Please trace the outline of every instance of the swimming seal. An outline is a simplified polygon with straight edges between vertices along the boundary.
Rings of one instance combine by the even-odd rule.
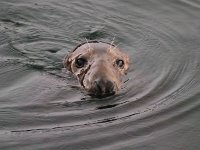
[[[115,45],[108,43],[100,41],[87,41],[87,42],[79,44],[74,50],[65,57],[64,62],[64,67],[75,75],[83,88],[87,91],[89,95],[96,96],[105,96],[114,94],[120,89],[122,82],[122,76],[127,73],[129,63],[129,59],[128,55],[124,53],[118,48]]]

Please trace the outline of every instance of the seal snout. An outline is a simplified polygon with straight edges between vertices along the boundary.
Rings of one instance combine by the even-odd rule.
[[[93,83],[93,85],[91,89],[91,95],[100,96],[108,95],[112,95],[115,94],[115,83],[109,80],[105,79],[96,79]]]

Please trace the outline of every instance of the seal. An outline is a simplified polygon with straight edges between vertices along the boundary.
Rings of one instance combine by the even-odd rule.
[[[108,43],[100,41],[88,41],[80,44],[76,47],[69,54],[68,53],[64,59],[64,67],[69,71],[73,73],[77,78],[81,85],[89,95],[93,96],[102,97],[112,95],[116,93],[120,88],[122,84],[122,76],[127,73],[128,68],[129,64],[129,58],[127,54],[123,52],[115,45],[111,43]]]

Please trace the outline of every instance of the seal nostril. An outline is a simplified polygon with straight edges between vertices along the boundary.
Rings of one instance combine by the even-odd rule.
[[[106,93],[112,93],[114,89],[114,85],[113,82],[109,81],[107,81],[106,86]]]
[[[95,87],[95,91],[99,93],[100,93],[104,92],[101,90],[103,89],[102,86],[101,82],[99,80],[95,80],[94,83]]]
[[[100,79],[98,79],[94,81],[95,85],[95,90],[97,94],[100,94],[105,93],[106,86],[104,81]]]

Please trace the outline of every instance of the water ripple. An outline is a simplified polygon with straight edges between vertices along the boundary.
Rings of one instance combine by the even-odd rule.
[[[88,0],[84,2],[78,1],[54,1],[50,0],[44,1],[25,2],[19,1],[18,3],[2,0],[0,7],[5,11],[0,11],[0,84],[0,138],[0,149],[43,149],[102,149],[106,150],[137,149],[199,149],[199,136],[195,133],[199,133],[199,118],[200,104],[199,99],[200,79],[199,75],[200,71],[199,25],[199,2],[183,0],[177,1],[126,1],[96,1]],[[63,68],[62,61],[65,55],[78,44],[86,40],[102,40],[110,43],[115,36],[115,44],[119,44],[119,47],[129,54],[131,62],[128,75],[124,79],[123,89],[115,95],[102,99],[90,97],[82,90],[74,77]]]

